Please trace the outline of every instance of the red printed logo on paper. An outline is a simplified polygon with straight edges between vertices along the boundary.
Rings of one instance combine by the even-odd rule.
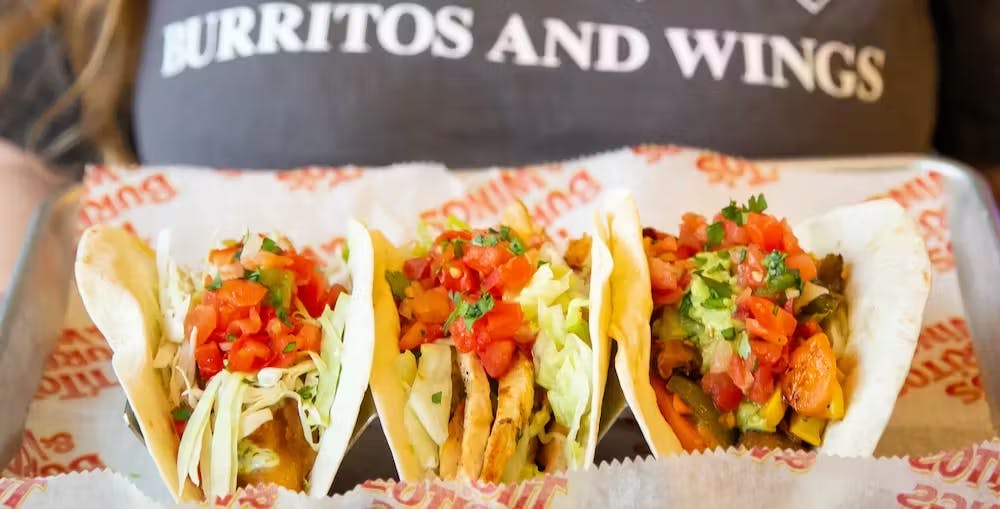
[[[951,483],[961,483],[972,488],[988,491],[994,495],[1000,496],[1000,443],[993,442],[988,444],[972,446],[962,449],[937,453],[929,456],[909,458],[909,465],[914,471]]]
[[[462,507],[468,509],[498,504],[507,507],[522,509],[543,509],[549,507],[558,495],[567,493],[568,480],[565,476],[551,475],[515,484],[495,485],[471,481],[458,490],[428,482],[412,483],[399,483],[392,481],[367,481],[361,485],[363,489],[377,494],[373,501],[374,507],[396,507],[401,506],[417,508]]]
[[[363,173],[363,169],[355,167],[344,167],[346,168],[310,166],[302,168],[277,172],[276,178],[287,186],[289,191],[315,191],[323,189],[331,189],[348,182],[359,179]]]
[[[7,508],[16,509],[22,507],[24,503],[33,493],[45,491],[48,485],[48,481],[44,479],[22,479],[0,478],[0,505]]]
[[[261,509],[274,508],[278,495],[278,486],[273,484],[264,485],[246,486],[239,489],[236,493],[232,493],[222,496],[217,496],[213,507],[220,508]]]
[[[35,399],[45,399],[74,400],[98,396],[101,391],[118,385],[110,363],[112,351],[96,327],[92,326],[83,329],[69,328],[63,330],[54,350],[48,360]]]
[[[740,452],[739,454],[748,454],[748,456],[757,462],[762,463],[770,461],[784,466],[797,473],[803,473],[808,471],[812,468],[816,461],[816,453],[814,452],[777,450],[764,448],[753,448],[745,452]]]
[[[632,152],[637,155],[643,158],[647,164],[653,164],[658,162],[668,155],[675,155],[684,151],[681,147],[673,145],[641,145],[632,147]]]
[[[242,176],[245,171],[241,169],[227,168],[218,168],[213,170],[215,173],[227,179],[234,179],[238,178]]]
[[[707,175],[710,184],[723,184],[731,188],[741,184],[753,187],[773,182],[779,180],[779,173],[776,167],[765,168],[757,163],[742,159],[714,153],[706,153],[699,156],[696,161],[696,168]]]
[[[79,213],[81,226],[85,228],[95,224],[104,224],[116,219],[125,213],[144,206],[158,205],[166,203],[176,198],[178,193],[177,189],[164,173],[155,173],[144,177],[140,181],[133,183],[122,183],[112,174],[118,184],[105,193],[91,192],[81,202]]]
[[[927,325],[920,334],[916,352],[904,385],[900,393],[901,397],[914,390],[930,386],[939,387],[945,394],[966,404],[973,404],[985,398],[980,379],[980,373],[966,322],[962,317],[953,317],[946,320]]]
[[[58,432],[51,435],[38,437],[30,430],[26,430],[21,448],[10,463],[3,471],[3,476],[30,477],[47,477],[69,472],[101,469],[107,467],[96,452],[80,454],[76,449],[76,445],[72,434],[68,432]]]
[[[947,217],[947,208],[943,200],[944,192],[943,177],[939,172],[932,171],[910,180],[883,193],[870,197],[870,200],[886,198],[892,199],[901,205],[918,223],[932,264],[937,271],[946,272],[954,269],[954,258]]]
[[[500,213],[504,207],[533,191],[546,189],[546,181],[539,171],[527,170],[501,170],[498,176],[477,187],[473,188],[461,197],[449,200],[440,206],[420,212],[420,219],[428,224],[433,230],[444,230],[447,217],[452,216],[466,222],[473,223],[493,217]]]

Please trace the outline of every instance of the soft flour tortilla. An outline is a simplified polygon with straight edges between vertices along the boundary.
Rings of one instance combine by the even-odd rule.
[[[375,352],[370,385],[383,429],[391,450],[398,474],[403,482],[423,479],[425,474],[414,451],[403,423],[403,418],[407,395],[394,368],[396,359],[400,354],[398,343],[401,331],[397,308],[387,281],[381,275],[388,271],[401,271],[404,260],[400,251],[378,231],[372,231],[375,265],[373,300],[376,318]],[[612,402],[604,405],[612,411],[602,415],[607,378],[610,343],[607,331],[610,309],[606,303],[610,292],[611,258],[609,250],[600,248],[603,244],[595,242],[592,248],[592,263],[589,296],[591,302],[588,324],[593,354],[593,389],[589,413],[589,431],[585,441],[584,465],[592,464],[599,436],[604,434],[625,405],[618,385],[607,386]],[[524,238],[545,234],[543,230],[533,223],[527,210],[519,201],[504,211],[501,223],[508,226]]]
[[[922,315],[930,290],[930,264],[925,247],[916,225],[893,200],[879,200],[836,209],[801,224],[795,231],[803,248],[819,257],[834,253],[842,254],[849,273],[846,290],[850,335],[844,352],[838,360],[838,366],[846,375],[844,386],[846,413],[843,419],[828,424],[820,451],[827,454],[846,456],[872,455],[890,416],[895,402],[909,369],[919,335]],[[614,265],[611,282],[611,317],[610,334],[619,347],[615,365],[628,402],[650,447],[657,456],[681,453],[683,449],[673,432],[659,412],[649,378],[651,348],[650,317],[653,308],[648,267],[642,244],[641,225],[636,207],[630,195],[612,195],[606,206],[610,228],[601,238],[611,249]]]
[[[178,501],[201,501],[204,497],[202,490],[187,479],[182,492],[177,491],[177,457],[179,441],[173,429],[170,398],[152,363],[160,338],[161,313],[157,297],[158,280],[154,253],[137,238],[120,228],[99,225],[87,229],[80,240],[75,267],[77,285],[86,310],[113,350],[112,365],[137,419],[145,444],[172,496]],[[373,268],[372,246],[364,227],[352,220],[348,226],[348,243],[351,253],[349,264],[352,282],[352,299],[344,334],[343,362],[336,396],[331,409],[331,424],[320,438],[320,449],[310,475],[310,496],[326,496],[355,428],[371,369],[374,320],[371,303]],[[366,422],[371,414],[360,417]]]

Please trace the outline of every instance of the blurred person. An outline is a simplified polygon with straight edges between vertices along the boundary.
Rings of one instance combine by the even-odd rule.
[[[15,164],[0,163],[0,204],[26,211],[58,180],[77,178],[86,162],[203,165],[219,167],[284,168],[310,164],[379,165],[411,160],[435,160],[459,168],[544,162],[640,143],[672,143],[705,147],[745,157],[827,156],[939,152],[985,169],[1000,163],[1000,2],[993,0],[606,0],[478,2],[268,2],[245,0],[0,0],[0,136],[11,141],[0,152]],[[12,226],[6,246],[18,246]],[[34,155],[16,154],[13,144]]]

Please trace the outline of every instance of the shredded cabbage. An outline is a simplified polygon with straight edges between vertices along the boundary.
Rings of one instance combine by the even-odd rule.
[[[230,373],[222,382],[215,403],[215,415],[211,445],[211,468],[210,472],[212,492],[206,494],[210,496],[224,495],[236,490],[237,456],[237,447],[239,436],[239,427],[243,397],[247,386],[244,382],[244,377],[237,373]]]
[[[583,448],[576,440],[585,424],[584,417],[588,412],[592,396],[592,371],[593,354],[590,344],[588,324],[584,318],[583,309],[589,306],[584,285],[578,276],[558,257],[554,257],[537,270],[518,298],[525,315],[537,323],[538,335],[532,349],[536,383],[546,389],[554,420],[568,429],[565,456],[570,466],[581,466]]]
[[[447,438],[452,394],[452,350],[449,346],[426,343],[420,346],[421,355],[418,363],[417,374],[407,401],[407,407],[412,409],[422,426],[439,447]]]
[[[343,344],[343,337],[345,332],[347,316],[349,312],[351,303],[351,296],[345,293],[340,295],[334,310],[326,307],[319,319],[322,332],[321,359],[324,365],[318,374],[318,382],[314,403],[324,426],[328,426],[331,418],[330,412],[337,390],[341,368]]]
[[[196,486],[200,485],[198,471],[199,457],[195,455],[201,451],[202,443],[211,415],[211,411],[221,384],[228,376],[228,372],[222,371],[208,383],[201,398],[190,416],[179,444],[177,466],[178,492],[182,491],[186,479],[190,477],[192,481]]]
[[[404,408],[403,423],[405,428],[410,439],[410,442],[421,466],[428,472],[435,472],[438,466],[438,446],[421,423],[420,419],[411,407],[408,405]]]
[[[405,350],[398,355],[394,363],[394,371],[398,374],[401,385],[405,393],[409,393],[416,378],[417,370],[417,360],[414,354],[409,350]]]

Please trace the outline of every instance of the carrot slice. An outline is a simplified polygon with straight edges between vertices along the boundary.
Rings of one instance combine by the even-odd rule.
[[[695,425],[676,410],[673,404],[673,395],[666,389],[666,385],[662,378],[651,372],[650,381],[656,395],[657,404],[661,413],[686,451],[694,451],[707,449],[707,444]]]

